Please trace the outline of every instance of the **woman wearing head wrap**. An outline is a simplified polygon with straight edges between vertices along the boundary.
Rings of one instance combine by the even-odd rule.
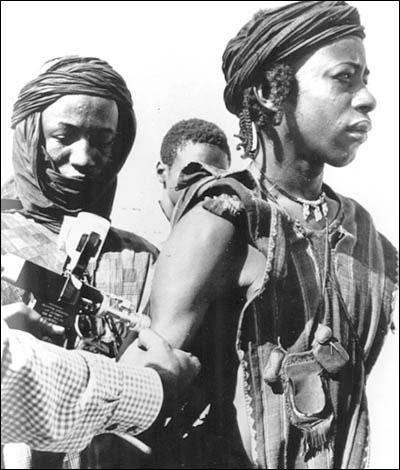
[[[106,218],[110,216],[117,183],[117,177],[131,150],[135,138],[136,124],[131,95],[123,79],[107,62],[91,57],[68,56],[48,62],[44,71],[22,89],[13,110],[12,126],[15,130],[13,152],[14,177],[2,187],[2,253],[14,253],[61,274],[66,256],[58,247],[57,239],[64,216],[74,216],[84,210]],[[145,288],[157,250],[149,243],[137,235],[112,228],[108,234],[96,266],[90,267],[87,280],[103,291],[124,297],[138,310],[144,298]],[[24,298],[24,293],[2,281],[2,304],[17,302]],[[58,463],[33,452],[33,468],[53,468]],[[112,344],[108,340],[100,351],[112,357],[115,353]],[[25,454],[21,447],[18,457],[22,459]],[[24,467],[21,461],[17,464],[19,469]]]
[[[339,195],[323,183],[324,164],[341,167],[351,162],[371,127],[369,115],[376,103],[366,86],[368,73],[362,39],[364,34],[356,9],[341,1],[323,2],[291,2],[281,8],[259,12],[229,43],[222,59],[227,84],[224,95],[227,108],[240,118],[240,137],[246,156],[254,159],[249,171],[223,176],[194,163],[182,171],[180,188],[187,187],[176,207],[173,231],[158,260],[151,296],[152,327],[177,347],[191,348],[202,361],[200,398],[192,400],[199,410],[210,409],[195,422],[183,418],[197,415],[188,405],[184,410],[182,422],[171,420],[169,437],[174,430],[183,438],[178,449],[168,440],[168,453],[175,456],[183,468],[364,468],[367,462],[369,437],[365,381],[378,355],[391,322],[393,294],[397,287],[396,250],[375,228],[370,216],[357,202]]]

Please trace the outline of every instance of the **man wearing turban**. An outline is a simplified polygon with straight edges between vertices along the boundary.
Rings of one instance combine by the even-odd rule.
[[[363,43],[364,33],[357,10],[343,1],[291,2],[280,8],[258,12],[228,44],[222,59],[226,83],[224,97],[227,109],[239,117],[241,146],[253,161],[248,171],[222,175],[195,163],[182,170],[179,188],[186,188],[176,206],[172,232],[158,260],[150,300],[153,328],[176,347],[190,348],[203,363],[198,392],[184,411],[167,425],[167,453],[159,457],[159,467],[170,468],[365,468],[368,458],[369,430],[365,383],[380,351],[391,321],[393,295],[397,288],[397,250],[376,229],[368,212],[353,200],[337,194],[323,182],[324,165],[342,167],[350,163],[372,127],[369,115],[376,104],[367,87],[368,72]],[[174,463],[166,463],[167,454],[175,457]]]
[[[62,271],[66,256],[58,247],[57,241],[64,216],[75,216],[83,210],[109,219],[117,184],[117,176],[130,152],[135,139],[136,123],[131,95],[122,77],[105,61],[90,57],[69,56],[56,59],[46,64],[44,71],[22,89],[15,105],[12,120],[14,132],[13,158],[14,176],[2,187],[2,254],[13,253],[59,273]],[[106,239],[96,266],[88,267],[87,280],[104,292],[115,294],[130,301],[134,309],[139,309],[146,300],[146,288],[157,251],[150,243],[135,234],[111,228]],[[24,300],[24,292],[2,281],[2,305]],[[60,463],[33,451],[33,468],[52,468]],[[112,357],[115,353],[112,343],[106,341],[103,352]],[[26,449],[20,446],[18,468],[23,468],[22,462]]]

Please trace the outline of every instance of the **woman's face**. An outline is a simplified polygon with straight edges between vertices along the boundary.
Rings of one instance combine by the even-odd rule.
[[[353,160],[360,145],[366,141],[371,125],[369,114],[376,106],[375,98],[367,89],[368,72],[363,43],[360,38],[351,36],[318,49],[305,62],[300,65],[296,74],[297,84],[297,96],[289,99],[285,109],[286,139],[295,145],[295,154],[337,167],[345,166]]]
[[[118,106],[113,100],[85,95],[65,95],[42,111],[42,129],[47,152],[57,170],[65,177],[95,177],[99,175],[112,158],[112,150],[117,131],[118,121]]]

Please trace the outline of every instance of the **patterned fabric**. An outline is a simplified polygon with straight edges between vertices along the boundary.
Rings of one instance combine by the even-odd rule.
[[[137,311],[145,306],[148,298],[153,270],[153,264],[157,255],[157,250],[148,242],[135,234],[112,228],[109,233],[99,258],[96,270],[92,274],[92,284],[104,292],[121,296],[128,300]],[[15,254],[57,272],[61,272],[65,259],[65,253],[58,250],[57,243],[58,235],[41,224],[18,213],[3,213],[1,218],[2,244],[2,254],[9,253]],[[2,280],[2,305],[27,300],[23,291]],[[42,459],[36,464],[37,453],[33,452],[33,462],[27,467],[20,464],[18,468],[42,468]],[[28,447],[19,445],[18,456],[25,455],[25,460],[30,461]],[[6,469],[11,464],[6,460]],[[62,465],[62,458],[58,465]],[[11,451],[4,453],[10,455]]]
[[[1,444],[23,442],[36,449],[57,452],[78,451],[87,446],[93,436],[107,431],[119,433],[128,431],[134,435],[143,432],[152,424],[160,412],[163,396],[161,380],[157,372],[148,368],[138,368],[116,363],[112,359],[82,351],[67,351],[54,345],[40,341],[27,333],[9,329],[2,320],[1,335],[1,360],[2,368],[1,391]]]
[[[157,255],[157,249],[144,239],[132,233],[112,228],[109,233],[100,256],[97,267],[93,275],[92,284],[104,292],[122,296],[131,302],[137,310],[140,306],[146,292],[145,288],[152,271],[152,265]],[[1,219],[2,249],[2,254],[11,253],[22,257],[61,274],[66,257],[65,253],[59,250],[57,244],[58,235],[49,230],[44,226],[18,213],[2,213]],[[8,304],[20,300],[23,293],[18,289],[13,295],[6,294],[10,289],[9,285],[2,281],[2,304]]]
[[[369,214],[357,202],[336,194],[328,187],[324,188],[328,196],[338,201],[341,209],[329,228],[330,255],[325,296],[321,298],[321,283],[324,267],[325,231],[309,231],[288,217],[268,194],[263,195],[257,186],[242,187],[233,175],[215,179],[206,174],[189,188],[178,203],[174,218],[175,223],[201,200],[204,208],[235,223],[239,230],[247,234],[247,240],[265,256],[264,274],[259,289],[249,290],[246,298],[238,295],[234,302],[222,298],[209,314],[193,348],[202,363],[205,383],[213,383],[213,389],[207,392],[212,407],[205,423],[203,435],[198,428],[182,442],[181,455],[185,457],[189,469],[197,451],[206,468],[243,468],[231,458],[236,454],[229,443],[235,439],[234,381],[243,390],[251,458],[249,465],[258,468],[365,468],[368,455],[369,429],[365,384],[366,378],[378,356],[392,319],[393,300],[398,280],[396,250],[375,228]],[[305,353],[310,350],[313,339],[313,326],[314,321],[327,325],[350,356],[350,362],[338,374],[328,377],[328,394],[335,417],[332,448],[326,447],[305,459],[302,450],[302,434],[291,423],[283,390],[265,382],[264,375],[272,348],[280,345],[289,353]],[[246,209],[233,218],[226,206],[226,194],[238,197]],[[227,351],[217,351],[224,365],[218,367],[215,345]],[[229,423],[228,427],[218,426],[219,422]],[[212,359],[208,357],[208,351],[214,351]],[[212,194],[212,204],[205,198]],[[226,367],[229,357],[232,369]],[[230,292],[229,297],[234,298],[235,292]],[[236,353],[236,363],[231,357]]]
[[[111,212],[117,185],[117,177],[131,150],[136,134],[136,122],[131,95],[122,77],[106,62],[92,57],[66,56],[46,63],[45,70],[22,89],[14,108],[12,123],[14,129],[13,154],[14,175],[2,188],[2,209],[5,197],[9,206],[7,215],[2,213],[2,253],[14,253],[38,263],[51,270],[60,272],[64,261],[64,256],[57,248],[56,238],[65,215],[76,215],[83,210],[108,218]],[[41,112],[63,95],[82,94],[98,96],[115,101],[118,107],[118,123],[116,139],[112,147],[112,156],[99,176],[90,180],[63,176],[50,165],[44,144],[41,126]],[[133,234],[112,229],[102,250],[97,267],[91,275],[91,283],[109,294],[122,295],[137,309],[146,303],[148,291],[146,286],[151,276],[151,269],[157,250],[143,239]],[[2,282],[2,302],[8,303],[26,299],[24,293]],[[40,469],[50,465],[47,454],[33,466]],[[50,468],[60,467],[58,460]],[[39,454],[34,451],[33,458]]]

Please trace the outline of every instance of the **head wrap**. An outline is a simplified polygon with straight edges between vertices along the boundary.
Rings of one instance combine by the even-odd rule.
[[[342,1],[302,1],[294,2],[279,8],[262,10],[253,17],[228,44],[223,55],[223,63],[222,67],[227,84],[224,93],[224,98],[227,109],[238,116],[242,108],[243,92],[246,88],[256,84],[257,77],[261,72],[275,64],[306,53],[332,41],[351,35],[355,35],[364,39],[364,29],[360,24],[360,19],[357,9]]]
[[[135,138],[136,124],[131,95],[122,77],[106,62],[96,58],[89,57],[67,56],[47,62],[45,71],[25,86],[21,91],[15,104],[12,119],[12,128],[15,129],[13,151],[14,178],[4,192],[10,198],[10,188],[14,188],[14,197],[20,200],[23,208],[21,212],[48,226],[53,230],[57,231],[64,215],[73,215],[83,210],[92,212],[105,217],[109,217],[116,190],[117,175],[129,154]],[[118,125],[116,142],[113,147],[111,160],[99,176],[92,180],[82,180],[75,178],[67,178],[53,170],[46,162],[46,154],[41,127],[41,112],[64,95],[82,94],[114,100],[118,107]]]

